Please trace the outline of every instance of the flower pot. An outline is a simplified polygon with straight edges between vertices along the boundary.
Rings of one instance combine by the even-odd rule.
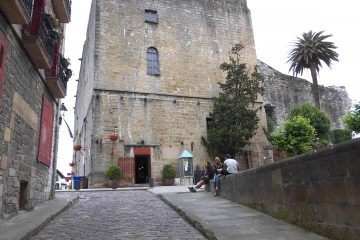
[[[112,189],[117,189],[119,186],[119,182],[115,180],[113,180],[112,183]]]
[[[76,151],[80,151],[82,147],[80,144],[77,144],[73,146],[73,149]]]
[[[164,178],[163,181],[163,185],[166,186],[173,186],[174,184],[174,179]]]
[[[112,142],[116,142],[114,141],[118,140],[118,138],[119,138],[117,134],[111,134],[110,133],[109,138]]]

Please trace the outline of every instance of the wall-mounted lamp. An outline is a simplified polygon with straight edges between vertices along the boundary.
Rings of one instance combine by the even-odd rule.
[[[64,104],[63,102],[60,107],[60,114],[61,116],[65,116],[65,114],[67,111],[67,109],[65,105]]]

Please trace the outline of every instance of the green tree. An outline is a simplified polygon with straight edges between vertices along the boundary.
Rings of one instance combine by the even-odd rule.
[[[350,111],[344,116],[343,120],[349,130],[353,131],[356,133],[360,133],[360,103],[356,103],[358,104],[354,104],[354,105]]]
[[[120,180],[122,177],[122,173],[120,169],[117,165],[112,165],[107,169],[106,173],[107,177],[111,180],[116,181]]]
[[[292,156],[310,151],[315,138],[315,129],[311,125],[308,119],[301,116],[295,116],[295,117],[286,121],[282,129],[277,130],[271,134],[272,144],[278,149],[284,150],[288,156]]]
[[[293,118],[296,116],[302,116],[306,118],[310,121],[310,123],[315,129],[317,136],[321,139],[326,139],[328,138],[328,134],[331,126],[331,122],[329,116],[324,112],[320,110],[309,104],[304,104],[293,107],[289,115],[289,118]]]
[[[332,61],[338,61],[338,53],[333,50],[337,48],[333,42],[323,41],[333,35],[323,35],[324,31],[316,32],[309,31],[308,33],[303,33],[302,38],[298,37],[296,42],[294,42],[293,47],[289,54],[287,62],[291,64],[289,70],[293,72],[293,74],[297,76],[298,74],[302,75],[304,69],[310,69],[311,74],[313,83],[312,88],[314,100],[316,108],[320,109],[320,101],[318,85],[317,76],[322,66],[321,62],[324,62],[329,68]]]
[[[229,153],[233,155],[241,150],[247,144],[249,140],[256,132],[257,126],[259,119],[256,114],[257,110],[254,107],[258,94],[262,94],[263,90],[260,84],[263,80],[262,76],[258,73],[256,67],[251,75],[245,64],[240,62],[240,54],[243,48],[242,44],[236,44],[231,50],[229,58],[230,62],[221,64],[220,69],[227,73],[226,79],[226,83],[219,83],[220,89],[223,91],[219,93],[219,97],[214,98],[214,105],[213,110],[210,114],[211,120],[208,125],[207,140],[202,136],[202,140],[210,155],[216,155]],[[252,105],[251,109],[248,107]]]

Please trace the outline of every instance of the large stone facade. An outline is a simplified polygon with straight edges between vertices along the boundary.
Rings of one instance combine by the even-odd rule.
[[[75,109],[75,142],[85,147],[81,152],[75,152],[75,174],[89,177],[89,187],[101,187],[105,180],[105,169],[112,164],[119,164],[125,174],[125,181],[131,184],[146,183],[153,178],[156,184],[161,183],[163,166],[169,163],[178,168],[179,164],[178,157],[185,148],[193,154],[194,166],[202,166],[206,161],[210,160],[205,148],[201,143],[201,136],[206,137],[207,131],[206,121],[212,108],[212,98],[219,93],[218,82],[224,81],[225,76],[219,67],[222,62],[228,61],[229,51],[235,43],[243,43],[245,50],[242,59],[251,69],[256,63],[256,57],[250,12],[245,1],[225,0],[220,1],[210,0],[164,1],[136,0],[93,1],[89,21],[88,32],[83,54]],[[249,166],[256,166],[264,155],[264,146],[268,143],[261,129],[253,139],[248,156]],[[159,58],[160,74],[155,76],[147,74],[147,51],[151,46],[157,49]],[[144,16],[146,10],[157,14],[158,23],[146,22]],[[259,113],[260,120],[259,129],[266,125],[264,108],[260,108]],[[107,136],[114,131],[121,135],[121,141],[111,142]],[[257,105],[262,105],[262,100],[259,96]]]
[[[306,103],[314,104],[312,92],[312,83],[307,80],[283,74],[264,63],[258,60],[258,70],[264,77],[264,89],[265,87],[264,102],[265,106],[268,110],[268,114],[273,118],[276,127],[280,127],[286,121],[291,110],[296,105]],[[350,106],[351,102],[345,89],[345,87],[337,87],[333,86],[329,87],[320,86],[319,87],[321,109],[329,115],[332,125],[332,129],[344,128],[344,125],[342,121],[342,117]]]
[[[30,209],[44,200],[48,200],[51,193],[53,171],[56,142],[56,113],[58,102],[46,86],[45,71],[37,68],[24,47],[22,40],[21,24],[11,24],[9,19],[0,10],[0,39],[6,44],[1,46],[0,56],[1,66],[4,70],[0,88],[0,220],[8,219],[17,214],[20,209]],[[45,98],[49,107],[48,116],[49,126],[53,126],[50,133],[45,131],[45,125],[41,120],[46,118],[42,116],[44,103]],[[46,164],[39,161],[39,155],[42,139],[47,145],[46,157],[41,159],[46,160]],[[47,0],[46,12],[53,15],[51,1]],[[1,59],[2,55],[6,57]]]

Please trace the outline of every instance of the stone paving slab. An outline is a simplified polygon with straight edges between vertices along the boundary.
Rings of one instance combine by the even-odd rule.
[[[130,239],[153,240],[161,239],[166,240],[201,240],[206,239],[200,232],[188,223],[166,204],[155,195],[147,191],[107,191],[77,192],[66,192],[58,194],[66,196],[73,195],[79,196],[78,202],[51,221],[45,228],[36,235],[31,238],[31,240],[47,240],[51,239],[56,240],[76,239],[97,240]]]
[[[195,226],[198,226],[200,231],[205,232],[209,239],[216,239],[223,240],[233,239],[256,240],[319,240],[325,240],[326,238],[307,231],[252,209],[237,203],[232,202],[220,197],[215,197],[209,192],[202,191],[194,193],[162,193],[161,195],[165,202],[166,202],[180,213],[193,222]]]

